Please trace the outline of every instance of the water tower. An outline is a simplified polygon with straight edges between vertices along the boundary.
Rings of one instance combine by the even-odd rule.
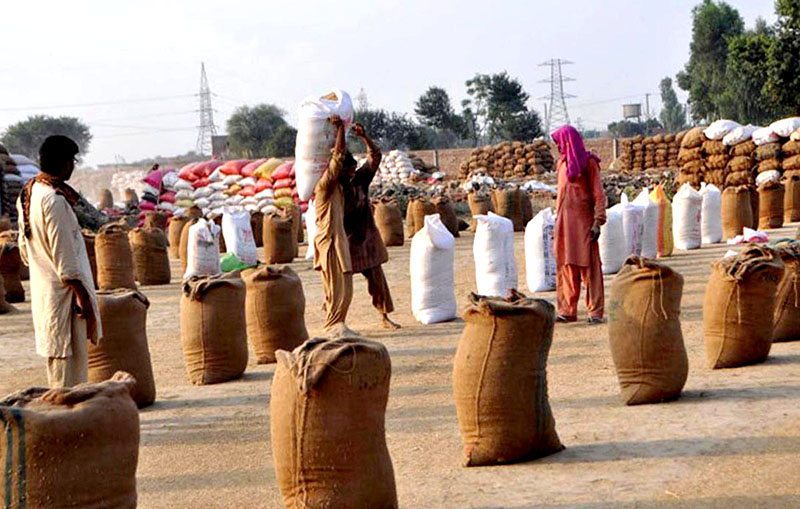
[[[623,116],[624,120],[634,119],[633,118],[637,119],[637,122],[641,123],[642,106],[641,103],[637,103],[633,104],[623,104]]]

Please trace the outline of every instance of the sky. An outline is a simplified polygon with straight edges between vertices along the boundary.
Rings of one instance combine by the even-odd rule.
[[[184,153],[196,147],[201,62],[205,62],[218,133],[224,133],[226,120],[237,106],[270,103],[282,107],[290,124],[295,124],[297,106],[303,98],[338,86],[355,96],[363,89],[371,107],[413,114],[414,102],[431,84],[446,88],[457,110],[466,95],[464,82],[478,73],[507,72],[521,82],[531,98],[527,105],[541,114],[549,88],[549,68],[537,65],[554,57],[573,61],[563,72],[576,81],[565,83],[566,92],[577,96],[566,103],[573,124],[600,129],[622,117],[622,103],[644,102],[649,92],[651,113],[660,110],[659,83],[664,76],[674,77],[688,59],[691,30],[691,10],[698,0],[565,0],[557,2],[534,0],[384,0],[294,1],[74,0],[3,1],[3,34],[0,46],[0,131],[33,114],[76,116],[89,124],[94,137],[84,163],[93,165]],[[771,23],[775,20],[772,1],[729,0],[751,28],[759,15]]]

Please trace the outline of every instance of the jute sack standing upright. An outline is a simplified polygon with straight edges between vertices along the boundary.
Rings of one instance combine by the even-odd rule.
[[[181,338],[188,379],[196,385],[219,383],[238,378],[245,372],[248,356],[245,314],[245,289],[243,281],[238,277],[238,272],[225,275],[193,277],[184,281],[182,287],[183,293],[180,303],[180,320]]]
[[[758,229],[762,230],[779,228],[783,226],[784,212],[784,186],[778,182],[773,181],[761,184],[758,188],[759,202],[759,214]]]
[[[269,264],[276,264],[291,263],[297,255],[297,235],[291,215],[287,215],[278,213],[271,213],[263,217],[263,241],[265,261]]]
[[[2,275],[0,275],[0,315],[5,314],[12,312],[16,310],[13,306],[6,301],[5,296],[5,291],[3,279]]]
[[[109,379],[118,371],[124,371],[131,374],[137,380],[131,394],[139,409],[155,402],[156,390],[146,332],[146,321],[149,302],[145,295],[137,291],[128,289],[119,289],[110,291],[97,291],[97,301],[104,334],[100,342],[96,345],[90,342],[88,346],[88,382],[101,382]]]
[[[436,207],[432,202],[425,198],[416,198],[408,202],[407,222],[408,238],[413,238],[414,235],[425,226],[424,218],[429,215],[437,214]]]
[[[261,212],[253,212],[250,217],[251,227],[256,245],[257,248],[263,246],[263,222],[264,214]]]
[[[382,239],[386,246],[400,246],[404,245],[404,236],[402,215],[396,200],[378,200],[374,202],[374,219]]]
[[[191,219],[187,217],[173,217],[170,221],[168,227],[169,255],[179,260],[181,251],[180,250],[181,236],[184,225]]]
[[[784,202],[784,222],[795,222],[800,221],[800,170],[790,170],[784,172],[783,181],[785,187]]]
[[[98,273],[97,286],[102,290],[110,290],[120,288],[127,288],[136,289],[132,251],[129,243],[127,230],[122,225],[112,224],[102,228],[95,238],[95,251]]]
[[[0,483],[0,500],[6,501],[3,507],[60,509],[75,508],[135,508],[137,503],[136,480],[139,446],[139,416],[137,408],[130,394],[136,382],[128,373],[117,373],[110,381],[62,389],[30,388],[11,395],[0,401],[0,418],[5,432],[0,435],[0,457],[5,458],[5,482]]]
[[[752,206],[750,192],[747,186],[726,187],[722,194],[721,210],[723,233],[723,240],[731,239],[738,235],[742,234],[744,226],[750,228],[752,225],[754,216]]]
[[[508,189],[503,190],[494,190],[493,197],[494,207],[497,214],[512,220],[515,232],[520,231],[524,231],[525,225],[523,218],[522,204],[518,190]]]
[[[785,267],[785,272],[778,286],[775,307],[772,342],[783,342],[800,340],[800,242],[793,240],[778,243],[773,246],[783,260]]]
[[[188,255],[189,233],[190,228],[199,221],[199,218],[190,218],[182,227],[179,245],[179,253],[182,269],[181,274],[185,274],[188,266]]]
[[[459,223],[455,208],[451,200],[445,196],[441,196],[433,199],[433,204],[443,223],[448,230],[455,238],[460,236],[458,227]]]
[[[277,480],[286,507],[292,509],[319,508],[397,508],[397,502],[394,472],[385,439],[385,413],[388,397],[391,373],[390,359],[386,348],[380,343],[356,337],[331,340],[312,338],[291,352],[280,350],[276,353],[278,364],[272,384],[270,402],[271,440]]]
[[[5,295],[7,303],[20,303],[25,301],[25,291],[21,281],[21,271],[22,263],[20,251],[17,243],[12,241],[0,242],[0,276],[3,277],[6,295]]]
[[[628,405],[655,403],[671,400],[680,396],[688,375],[688,359],[683,340],[680,321],[680,308],[684,277],[667,266],[644,258],[630,256],[611,283],[609,310],[609,339],[612,356],[620,385],[623,402]]]
[[[132,249],[134,264],[134,274],[139,283],[143,285],[161,285],[170,283],[171,275],[168,251],[168,240],[163,230],[159,228],[135,228],[129,232],[129,241]]]
[[[94,246],[95,242],[95,234],[89,230],[83,230],[82,235],[87,254],[90,264],[94,285],[95,289],[98,289],[97,276],[97,268],[96,255]]]
[[[305,299],[301,279],[288,265],[278,268],[267,266],[257,268],[244,271],[242,275],[246,290],[245,310],[248,341],[255,352],[258,364],[275,363],[275,350],[292,350],[309,338],[304,319]]]
[[[468,204],[470,209],[470,213],[473,218],[470,225],[470,230],[475,232],[477,226],[477,222],[473,217],[480,215],[488,215],[488,212],[494,212],[494,209],[491,197],[485,194],[481,194],[474,192],[470,192],[468,195]]]
[[[145,213],[143,224],[142,228],[158,228],[164,231],[167,227],[167,215],[161,212],[153,211]]]
[[[472,294],[463,315],[466,324],[455,355],[453,375],[454,398],[463,444],[463,461],[465,466],[475,466],[508,463],[545,456],[564,449],[558,437],[547,394],[546,363],[552,341],[555,313],[553,305],[542,299],[529,299],[513,290],[509,299],[489,298]]]
[[[734,367],[757,363],[766,360],[772,344],[773,318],[776,302],[777,286],[784,273],[784,265],[780,257],[768,247],[750,246],[738,255],[725,258],[712,264],[712,271],[706,290],[703,307],[704,339],[708,367],[715,369]]]

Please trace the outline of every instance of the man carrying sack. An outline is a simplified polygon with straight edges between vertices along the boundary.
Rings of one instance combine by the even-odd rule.
[[[326,317],[324,329],[332,338],[345,337],[352,333],[344,323],[353,297],[352,266],[348,241],[344,226],[345,198],[340,180],[344,172],[346,151],[345,124],[339,116],[333,115],[330,120],[336,131],[336,139],[329,165],[314,188],[317,232],[314,242],[314,269],[321,271],[325,299]]]
[[[367,162],[360,168],[356,169],[356,161],[348,151],[346,156],[342,184],[345,200],[344,226],[347,234],[353,273],[361,273],[367,280],[369,293],[372,297],[373,305],[382,316],[382,326],[387,329],[399,329],[399,325],[389,319],[388,314],[395,311],[388,284],[381,266],[388,261],[388,253],[374,219],[374,211],[369,195],[369,187],[379,167],[382,156],[380,150],[366,134],[363,125],[356,123],[352,129],[353,134],[360,138],[367,148]]]
[[[71,138],[63,136],[49,136],[40,147],[41,172],[26,184],[17,202],[19,222],[19,243],[22,259],[30,268],[31,308],[34,325],[37,354],[48,358],[48,382],[51,388],[68,387],[87,381],[88,362],[87,339],[96,343],[102,334],[91,268],[79,223],[73,208],[80,203],[80,195],[65,182],[72,176],[79,148]]]

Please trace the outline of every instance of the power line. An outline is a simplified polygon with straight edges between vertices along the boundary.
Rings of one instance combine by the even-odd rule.
[[[194,97],[198,94],[184,94],[184,95],[161,97],[144,98],[136,99],[127,99],[89,103],[64,105],[38,106],[0,108],[0,111],[14,111],[37,110],[59,109],[63,109],[85,107],[106,106],[111,105],[164,101],[190,97]]]
[[[154,129],[146,130],[138,132],[130,133],[122,133],[109,135],[99,136],[95,136],[94,139],[108,138],[112,138],[132,136],[138,136],[164,132],[194,131],[198,128],[194,127],[182,127],[180,128],[172,128]]]
[[[199,110],[186,110],[178,112],[169,112],[152,114],[131,116],[122,118],[109,118],[94,120],[86,120],[90,123],[99,122],[111,122],[132,120],[148,118],[152,118],[174,116],[190,114],[195,114],[199,112]]]

